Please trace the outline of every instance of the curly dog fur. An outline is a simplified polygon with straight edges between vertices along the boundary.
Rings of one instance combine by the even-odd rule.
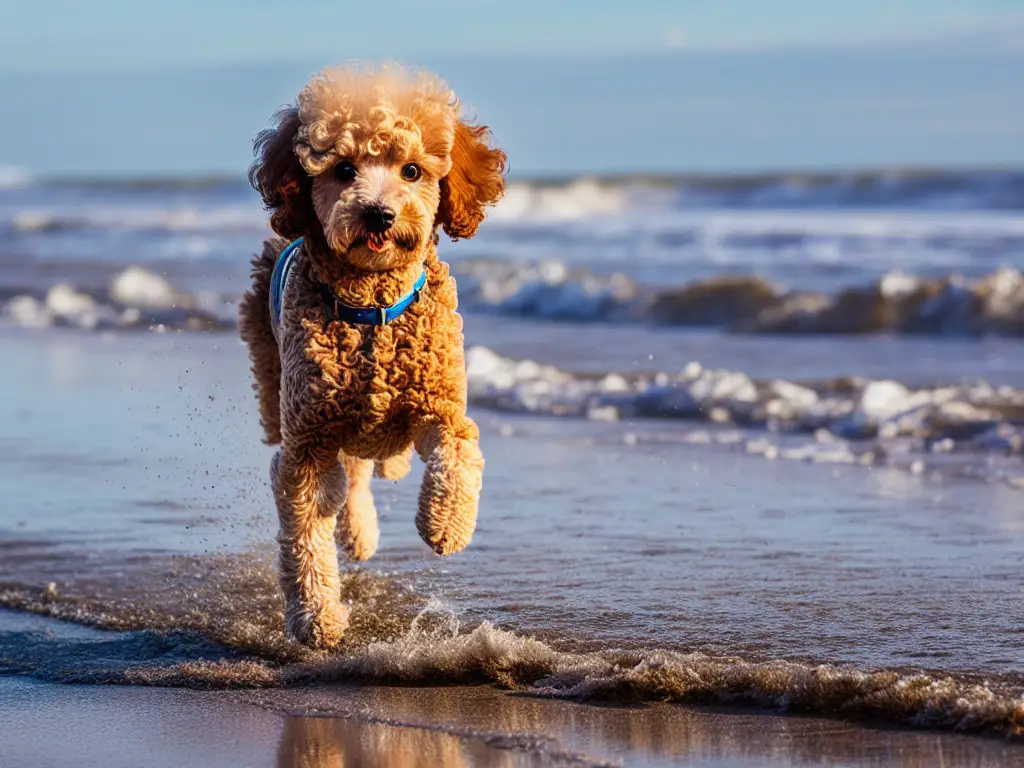
[[[351,560],[366,560],[375,553],[379,534],[370,483],[373,474],[396,481],[407,472],[413,448],[426,463],[416,522],[421,537],[438,554],[453,554],[468,545],[474,531],[483,467],[476,424],[466,416],[466,388],[462,332],[454,280],[435,250],[439,227],[454,239],[472,237],[486,212],[504,194],[505,153],[491,146],[489,130],[462,120],[458,101],[442,79],[391,65],[376,69],[356,67],[322,70],[299,94],[295,105],[278,112],[276,126],[258,135],[250,180],[271,213],[271,227],[280,236],[267,240],[252,266],[252,284],[240,307],[240,333],[248,348],[266,443],[280,446],[271,463],[271,481],[279,517],[280,573],[290,634],[312,647],[332,647],[342,638],[348,615],[339,598],[339,576],[335,537]],[[343,303],[353,306],[390,306],[410,291],[423,269],[428,281],[419,301],[387,326],[346,324],[325,312],[318,286],[326,284]],[[282,299],[280,323],[275,327],[269,309],[271,275],[278,256],[291,239],[306,238]],[[391,217],[381,233],[381,210]]]

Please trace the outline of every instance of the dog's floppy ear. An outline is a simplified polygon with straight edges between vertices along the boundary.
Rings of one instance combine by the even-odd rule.
[[[307,234],[316,220],[311,198],[312,179],[302,166],[294,151],[294,141],[301,124],[296,107],[288,107],[276,114],[277,126],[261,132],[254,141],[255,160],[249,170],[248,176],[251,186],[260,194],[267,209],[272,211],[271,226],[276,233],[285,238],[294,239]]]
[[[449,173],[440,181],[441,195],[437,221],[452,239],[473,237],[485,215],[484,206],[493,205],[503,197],[505,188],[504,174],[507,157],[504,151],[490,146],[491,134],[486,126],[474,126],[459,120],[456,124],[454,143],[451,153],[452,167]]]

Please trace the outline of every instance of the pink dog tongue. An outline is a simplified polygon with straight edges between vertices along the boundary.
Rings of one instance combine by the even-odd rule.
[[[381,251],[385,244],[386,240],[383,236],[371,235],[367,240],[367,245],[372,251],[377,252]]]

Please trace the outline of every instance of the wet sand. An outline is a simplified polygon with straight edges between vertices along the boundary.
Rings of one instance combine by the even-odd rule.
[[[0,762],[7,768],[178,768],[183,765],[291,768],[482,766],[721,766],[904,766],[911,768],[1013,765],[1020,752],[1011,744],[962,736],[867,728],[831,720],[662,704],[611,707],[543,700],[483,687],[412,688],[339,686],[280,692],[220,692],[104,686],[55,685],[22,678],[0,678]]]

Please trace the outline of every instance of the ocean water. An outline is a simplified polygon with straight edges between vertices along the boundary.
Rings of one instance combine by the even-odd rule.
[[[1018,739],[1024,712],[1024,574],[1024,363],[1019,336],[1024,318],[1024,177],[1010,173],[518,182],[475,240],[440,246],[458,274],[466,325],[471,402],[488,462],[478,532],[467,552],[441,561],[419,542],[412,523],[419,469],[401,483],[376,486],[383,543],[373,562],[346,570],[343,596],[353,604],[353,631],[337,654],[312,654],[285,639],[273,566],[275,522],[245,354],[234,330],[234,305],[266,226],[255,196],[235,182],[62,184],[21,179],[0,191],[0,293],[5,374],[0,379],[0,606],[19,612],[0,615],[0,672],[55,682],[105,683],[304,691],[351,681],[428,686],[488,682],[551,700],[709,704]],[[831,302],[829,320],[873,301],[900,322],[775,330],[737,322],[757,318],[724,280],[736,277],[769,283],[778,302],[815,295]],[[688,287],[711,285],[713,300],[691,293],[674,321],[658,318],[651,307]],[[70,631],[13,619],[26,611],[73,623]],[[937,314],[944,320],[923,327],[908,320]]]
[[[607,320],[713,326],[744,330],[853,333],[879,330],[946,335],[1022,334],[1018,313],[1024,291],[1020,269],[1024,244],[1024,175],[1009,171],[800,176],[574,179],[546,182],[514,182],[477,237],[444,251],[460,276],[464,307],[501,314],[567,320]],[[240,181],[34,182],[13,175],[0,190],[0,299],[24,292],[41,299],[57,283],[67,283],[99,302],[101,312],[76,312],[65,302],[51,302],[49,315],[21,306],[5,313],[18,324],[138,324],[141,320],[121,316],[108,304],[111,275],[134,264],[166,277],[190,299],[181,303],[205,318],[233,322],[232,302],[245,285],[246,259],[266,233],[266,219],[253,192]]]

